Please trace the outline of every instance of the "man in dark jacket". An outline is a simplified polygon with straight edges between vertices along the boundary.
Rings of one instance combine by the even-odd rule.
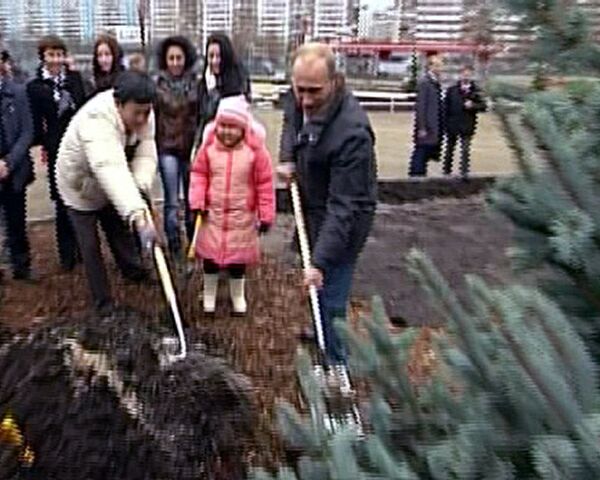
[[[312,251],[312,267],[305,272],[306,285],[315,285],[320,291],[320,301],[327,354],[332,365],[345,363],[345,350],[333,327],[333,318],[345,318],[355,263],[370,231],[376,206],[376,163],[374,149],[374,135],[368,118],[356,99],[344,86],[344,78],[335,71],[335,58],[329,47],[321,44],[305,44],[295,53],[292,76],[292,91],[284,108],[284,121],[279,172],[287,180],[295,172],[299,185]]]
[[[28,83],[27,88],[33,115],[35,131],[34,144],[42,146],[43,154],[47,160],[51,199],[55,202],[56,221],[55,219],[56,235],[61,266],[68,271],[73,269],[80,259],[75,235],[65,206],[57,191],[55,165],[61,139],[72,117],[85,101],[84,83],[79,72],[65,68],[66,46],[61,39],[55,36],[46,36],[39,42],[38,49],[40,64],[36,76]]]
[[[472,79],[473,71],[469,65],[461,70],[461,77],[458,83],[448,88],[445,98],[446,132],[447,136],[443,170],[446,175],[451,174],[455,147],[459,137],[461,144],[461,158],[460,173],[463,178],[467,178],[470,167],[470,157],[471,141],[476,129],[478,113],[485,111],[486,105],[479,88]]]
[[[410,161],[409,176],[427,176],[427,162],[432,159],[438,160],[440,155],[441,143],[443,136],[443,114],[442,89],[440,83],[440,77],[443,66],[443,58],[437,54],[431,54],[427,60],[427,72],[423,79],[419,82],[415,110],[414,141],[415,147]]]
[[[31,261],[30,250],[26,227],[26,187],[33,179],[33,167],[29,152],[33,137],[33,126],[27,94],[24,87],[15,83],[4,73],[0,73],[0,207],[3,211],[12,272],[15,279],[31,279]],[[6,72],[2,64],[5,60],[0,60],[0,72]]]

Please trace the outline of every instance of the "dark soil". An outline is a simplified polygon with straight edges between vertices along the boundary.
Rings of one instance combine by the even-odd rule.
[[[265,256],[263,263],[249,274],[247,295],[251,313],[245,318],[230,317],[225,278],[222,283],[216,318],[205,318],[198,297],[201,290],[201,276],[196,273],[189,280],[177,282],[184,317],[192,325],[188,332],[193,342],[203,342],[208,354],[221,356],[233,370],[247,377],[252,386],[252,403],[257,413],[253,439],[244,450],[245,464],[270,467],[286,458],[273,416],[276,401],[282,399],[300,407],[300,396],[295,374],[295,357],[300,344],[299,333],[311,326],[296,258],[289,244],[293,229],[292,217],[283,214],[278,217],[278,225],[263,241]],[[413,325],[439,324],[441,320],[428,306],[426,297],[404,268],[404,256],[413,247],[421,248],[429,254],[454,288],[461,292],[464,273],[478,273],[492,281],[510,278],[509,266],[504,253],[512,234],[510,226],[503,218],[487,213],[482,195],[476,195],[460,199],[446,198],[395,205],[380,203],[374,229],[357,267],[354,286],[353,312],[361,311],[372,294],[383,295],[390,316]],[[69,274],[59,271],[54,245],[52,224],[36,224],[31,227],[31,240],[34,250],[34,266],[40,281],[33,284],[5,280],[0,306],[0,327],[19,330],[50,322],[59,317],[68,318],[73,322],[87,318],[88,290],[81,266]],[[160,287],[131,285],[121,279],[110,260],[113,292],[120,303],[138,310],[150,318],[166,318],[166,309]]]
[[[190,279],[178,281],[178,291],[183,317],[192,325],[188,333],[192,342],[203,342],[209,354],[223,357],[235,371],[247,376],[252,383],[254,408],[258,411],[254,442],[249,445],[245,453],[248,465],[271,465],[282,459],[283,450],[278,437],[274,431],[272,416],[276,399],[284,399],[299,406],[299,396],[295,372],[296,350],[300,346],[299,333],[311,326],[298,271],[276,261],[271,257],[265,256],[263,264],[249,273],[247,295],[249,303],[249,314],[246,318],[230,317],[226,279],[222,279],[216,317],[205,318],[198,297],[201,291],[201,275],[195,273]],[[89,316],[87,283],[81,266],[71,273],[60,272],[54,247],[52,224],[35,224],[30,228],[31,240],[34,250],[34,267],[39,278],[36,284],[5,280],[0,305],[0,325],[15,330],[29,329],[61,317],[77,322]],[[139,311],[150,318],[167,318],[166,307],[160,286],[140,286],[126,283],[116,271],[110,254],[105,252],[111,271],[112,290],[119,304]]]
[[[388,315],[396,322],[404,322],[410,325],[438,325],[444,321],[430,305],[426,293],[407,270],[405,257],[413,247],[426,252],[460,298],[464,298],[464,274],[476,274],[491,282],[506,281],[511,275],[506,250],[512,240],[513,228],[508,221],[487,207],[481,194],[459,199],[451,197],[397,205],[380,203],[374,227],[360,259],[355,277],[354,290],[357,295],[364,297],[379,295],[383,297]]]
[[[169,329],[134,312],[122,311],[101,319],[95,316],[34,329],[31,333],[15,337],[3,345],[0,354],[0,416],[10,413],[35,457],[32,464],[20,478],[46,480],[156,480],[162,478],[176,478],[182,480],[242,480],[245,476],[244,454],[255,424],[249,383],[241,376],[233,373],[223,361],[207,355],[200,349],[192,349],[185,360],[164,363],[167,348],[162,340],[170,335]],[[1,472],[7,468],[0,463],[0,478],[5,478]]]

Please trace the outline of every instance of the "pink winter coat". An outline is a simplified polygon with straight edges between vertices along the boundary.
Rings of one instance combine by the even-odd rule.
[[[251,265],[258,263],[260,255],[257,228],[258,222],[273,223],[275,216],[275,206],[271,158],[263,142],[252,135],[251,141],[245,140],[233,149],[228,149],[220,143],[213,131],[201,146],[192,165],[189,198],[191,210],[208,210],[208,215],[200,230],[195,248],[197,257],[211,260],[220,266],[235,264]]]

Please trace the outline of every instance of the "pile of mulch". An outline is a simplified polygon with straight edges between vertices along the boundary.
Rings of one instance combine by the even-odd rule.
[[[294,268],[281,264],[266,255],[261,265],[249,273],[247,284],[247,296],[249,303],[249,315],[244,318],[230,316],[226,278],[221,281],[216,317],[205,317],[198,297],[201,291],[201,276],[198,271],[190,279],[177,281],[182,314],[190,326],[188,333],[191,342],[203,342],[208,354],[222,357],[234,371],[246,376],[252,385],[252,400],[257,413],[254,438],[245,451],[247,465],[273,466],[283,458],[284,450],[276,430],[273,414],[276,401],[282,399],[300,406],[295,367],[296,354],[300,345],[300,332],[310,327],[310,319],[299,272]],[[12,330],[26,330],[63,318],[75,323],[89,319],[89,292],[82,266],[73,272],[63,273],[57,265],[52,224],[35,224],[30,229],[34,268],[39,278],[38,282],[31,284],[6,280],[2,290],[2,299],[0,303],[0,324]],[[109,253],[104,252],[109,264],[112,289],[118,303],[139,311],[140,315],[161,320],[167,326],[171,326],[160,285],[144,286],[129,284],[120,277]]]
[[[29,449],[30,465],[22,465],[19,479],[68,480],[107,480],[111,479],[152,480],[164,478],[184,480],[241,480],[246,477],[245,453],[252,438],[255,424],[250,385],[243,377],[235,373],[221,360],[208,355],[200,349],[192,349],[185,360],[174,361],[167,356],[170,348],[163,340],[171,335],[167,328],[133,311],[122,311],[101,319],[94,316],[38,328],[4,341],[0,353],[0,416],[4,420],[0,432],[0,458],[13,454],[13,466],[0,464],[0,478],[5,478],[3,472],[15,470],[14,447]],[[13,425],[7,426],[7,417]]]

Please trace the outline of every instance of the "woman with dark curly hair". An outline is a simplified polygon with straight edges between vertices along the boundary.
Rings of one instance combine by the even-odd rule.
[[[193,226],[188,203],[189,175],[189,161],[194,139],[195,128],[198,123],[198,103],[199,85],[192,68],[196,60],[196,52],[190,41],[183,36],[173,36],[165,39],[159,47],[158,56],[157,98],[155,104],[156,126],[156,137],[159,156],[159,166],[164,192],[164,227],[170,251],[174,258],[181,258],[181,242],[178,219],[180,187],[183,187],[185,202],[185,223],[188,240],[192,240]]]
[[[116,39],[110,35],[100,35],[97,39],[94,46],[93,63],[93,90],[92,95],[112,88],[119,73],[123,70],[122,63],[122,51]]]

